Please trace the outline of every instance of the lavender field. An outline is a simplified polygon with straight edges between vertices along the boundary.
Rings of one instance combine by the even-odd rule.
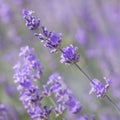
[[[0,0],[0,120],[120,120],[120,0]]]

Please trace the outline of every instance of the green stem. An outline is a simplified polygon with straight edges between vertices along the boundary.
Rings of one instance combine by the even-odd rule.
[[[105,97],[107,98],[110,103],[111,101],[111,103],[120,113],[120,109],[114,101],[107,95]]]
[[[54,101],[50,96],[49,99],[54,106],[55,107],[57,107],[56,103]]]
[[[80,72],[82,72],[91,83],[94,84],[94,83],[87,73],[76,63],[73,64],[78,68]]]

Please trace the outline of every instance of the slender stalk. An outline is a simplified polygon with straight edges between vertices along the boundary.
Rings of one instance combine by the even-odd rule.
[[[110,103],[111,101],[111,103],[120,113],[120,109],[114,101],[107,95],[105,97],[107,98]]]
[[[92,84],[94,84],[94,83],[87,73],[76,63],[73,64],[81,71]]]
[[[54,106],[55,107],[57,107],[56,103],[54,101],[50,96],[49,99]]]

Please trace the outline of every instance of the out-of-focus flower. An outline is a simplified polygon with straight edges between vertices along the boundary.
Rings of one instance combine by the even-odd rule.
[[[29,1],[25,0],[16,0],[18,1],[14,0],[14,3],[17,5],[21,5],[19,6],[27,5],[25,4]]]
[[[73,45],[71,45],[67,47],[62,49],[63,51],[63,52],[61,56],[61,61],[59,62],[64,63],[69,65],[73,63],[77,63],[79,61],[80,57],[80,55],[76,53],[78,49],[78,47],[73,47]]]
[[[96,79],[93,79],[93,83],[91,83],[91,87],[92,87],[89,93],[89,94],[94,93],[96,94],[98,98],[102,98],[105,97],[106,93],[108,90],[111,83],[111,80],[106,78],[103,79],[106,81],[106,85],[103,84],[103,83]]]
[[[9,5],[10,4],[7,4],[4,0],[0,0],[0,19],[1,19],[4,24],[5,22],[5,24],[10,22],[13,16],[13,13]]]
[[[24,14],[23,18],[24,18],[26,22],[26,26],[31,30],[33,30],[37,29],[40,25],[40,19],[38,19],[34,16],[31,15],[34,13],[32,10],[28,11],[27,10],[23,10],[23,14]]]
[[[85,115],[87,116],[82,116],[76,120],[95,120],[95,116],[93,115]]]
[[[2,104],[0,104],[0,120],[6,120],[7,114],[8,112],[6,107]]]
[[[19,115],[20,115],[13,106],[6,105],[4,104],[0,104],[0,120],[20,120]]]
[[[54,94],[56,99],[57,105],[56,109],[55,107],[55,112],[57,116],[61,115],[63,112],[67,110],[73,114],[76,114],[81,112],[82,111],[82,107],[80,103],[75,97],[71,91],[67,88],[66,89],[65,85],[62,80],[61,76],[60,76],[56,73],[50,76],[48,81],[47,84],[48,87],[46,87],[50,89],[48,90],[47,88],[47,90],[49,94],[44,94],[46,95],[50,95]],[[46,89],[45,90],[46,92]]]
[[[46,118],[46,120],[49,115],[51,110],[49,111],[45,106],[44,109],[41,105],[41,101],[43,97],[42,97],[40,89],[34,84],[34,80],[39,79],[41,77],[42,73],[42,68],[43,68],[40,63],[40,62],[33,53],[34,48],[33,50],[32,48],[30,49],[27,45],[26,47],[22,47],[19,56],[23,59],[23,63],[21,65],[20,63],[14,66],[15,72],[14,78],[16,83],[18,83],[18,87],[17,88],[20,93],[20,100],[23,102],[24,106],[27,110],[32,119],[36,120],[38,118],[42,118],[40,119]]]
[[[108,108],[104,110],[101,112],[101,116],[99,113],[99,116],[100,120],[119,120],[120,117],[119,114],[118,114],[114,112],[113,111],[112,109]]]

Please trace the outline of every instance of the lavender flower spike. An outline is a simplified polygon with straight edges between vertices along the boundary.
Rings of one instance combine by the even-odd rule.
[[[68,65],[69,65],[73,63],[77,63],[79,61],[80,57],[80,55],[76,53],[78,49],[78,47],[73,47],[73,45],[71,45],[67,47],[62,49],[63,53],[61,56],[61,61],[59,62],[64,63]]]
[[[56,116],[58,116],[63,113],[63,112],[67,110],[73,114],[76,114],[81,112],[82,110],[82,106],[81,104],[76,98],[70,90],[70,88],[69,90],[66,86],[65,88],[65,84],[62,80],[62,77],[60,76],[56,73],[50,76],[48,81],[47,84],[49,87],[49,91],[51,91],[47,93],[53,93],[55,96],[57,104],[58,105],[55,109]]]
[[[93,83],[91,83],[92,88],[89,93],[90,94],[94,92],[97,95],[98,98],[102,98],[106,96],[106,93],[108,90],[111,83],[111,80],[110,79],[104,78],[105,81],[106,81],[106,85],[105,85],[98,80],[96,79],[93,79]],[[93,83],[94,83],[94,84]]]
[[[19,84],[17,88],[20,94],[20,99],[23,103],[25,108],[33,120],[38,120],[38,118],[42,118],[41,119],[45,117],[46,119],[49,116],[50,112],[47,108],[42,108],[41,103],[41,101],[43,97],[39,88],[34,84],[34,80],[38,79],[40,78],[42,74],[42,70],[43,68],[40,63],[40,62],[37,58],[33,53],[33,50],[35,49],[29,48],[27,45],[26,47],[22,47],[19,56],[20,56],[22,60],[21,64],[20,62],[14,66],[15,73],[14,75],[15,83]],[[49,114],[45,114],[45,112],[48,111]],[[45,115],[43,116],[44,113]]]
[[[34,12],[30,10],[31,11],[23,10],[23,14],[24,14],[23,18],[24,18],[26,22],[26,26],[31,30],[33,30],[37,29],[40,25],[40,19],[36,19],[36,17],[31,15],[34,13]]]
[[[50,49],[51,53],[56,52],[57,52],[57,51],[61,45],[62,41],[62,35],[60,32],[59,34],[54,32],[50,32],[47,30],[48,29],[42,26],[42,33],[38,34],[39,33],[35,33],[35,37],[36,36],[42,41],[40,42],[45,42],[44,45],[46,47]]]

